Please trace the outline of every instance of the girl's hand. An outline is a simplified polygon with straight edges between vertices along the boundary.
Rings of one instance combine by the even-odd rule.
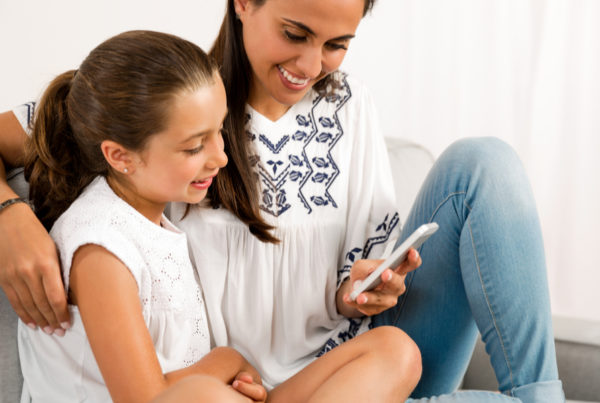
[[[381,278],[382,281],[375,289],[359,294],[355,301],[352,301],[349,296],[355,281],[359,280],[363,280],[384,260],[358,260],[352,267],[349,282],[344,291],[343,298],[344,303],[364,315],[370,316],[375,315],[388,309],[396,305],[399,296],[407,290],[404,282],[406,275],[421,265],[422,261],[418,253],[415,249],[410,249],[406,260],[393,270],[387,269],[382,273]]]
[[[0,284],[13,308],[22,321],[31,327],[39,326],[48,334],[55,332],[61,336],[69,326],[69,316],[66,297],[62,282],[61,273],[55,244],[30,207],[23,203],[17,203],[0,212]]]
[[[247,372],[239,372],[232,383],[232,388],[250,399],[255,402],[265,402],[267,397],[267,393],[260,380],[256,380]]]

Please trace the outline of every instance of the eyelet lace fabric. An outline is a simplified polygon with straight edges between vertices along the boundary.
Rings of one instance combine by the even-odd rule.
[[[164,373],[192,365],[210,351],[210,340],[203,296],[196,273],[190,261],[186,236],[163,217],[161,226],[151,222],[115,194],[102,177],[97,177],[71,206],[57,221],[51,231],[60,253],[65,289],[69,287],[69,275],[73,256],[79,247],[88,244],[95,244],[103,247],[120,259],[131,273],[137,283],[143,316]],[[72,327],[63,338],[49,336],[20,325],[19,336],[23,370],[30,395],[35,396],[37,391],[43,391],[46,400],[51,396],[61,397],[58,401],[64,401],[64,390],[73,391],[73,399],[89,398],[94,401],[104,401],[107,391],[90,348],[77,307],[70,306],[73,319]],[[57,372],[65,376],[53,377],[52,382],[45,381],[47,374]],[[61,385],[59,379],[65,380],[70,385]],[[53,372],[44,372],[51,367]]]

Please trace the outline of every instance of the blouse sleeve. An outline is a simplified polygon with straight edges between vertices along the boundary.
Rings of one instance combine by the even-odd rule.
[[[35,102],[28,102],[30,103],[23,104],[18,106],[12,110],[13,113],[21,125],[25,132],[29,135],[31,135],[31,126],[33,122],[33,118],[35,110],[36,104]]]
[[[389,252],[388,245],[393,244],[399,235],[401,225],[396,205],[394,185],[387,151],[377,118],[376,108],[370,95],[363,86],[355,89],[357,101],[350,113],[351,124],[347,127],[353,131],[353,145],[351,155],[346,238],[345,237],[342,260],[343,266],[338,272],[338,287],[350,274],[350,270],[354,262],[360,259],[377,259],[385,257],[386,252]]]

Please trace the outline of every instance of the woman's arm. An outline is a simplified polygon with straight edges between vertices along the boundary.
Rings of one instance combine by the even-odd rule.
[[[220,380],[223,386],[232,384],[240,372],[252,373],[255,381],[260,382],[260,378],[256,372],[239,353],[229,348],[217,348],[190,367],[163,374],[149,333],[144,320],[138,294],[137,284],[132,274],[118,258],[100,246],[88,244],[78,249],[74,256],[70,277],[70,289],[73,302],[78,306],[90,344],[99,367],[113,400],[120,402],[148,402],[170,386],[185,377],[195,374],[209,375]],[[261,385],[249,385],[261,390],[266,398],[266,393]]]
[[[13,308],[24,323],[32,326],[37,324],[50,334],[56,328],[59,334],[69,327],[69,317],[65,295],[61,279],[57,254],[52,240],[29,206],[23,203],[15,203],[0,212],[0,285],[4,290]],[[27,135],[12,112],[0,113],[0,202],[19,196],[8,185],[6,179],[6,168],[22,166],[24,162]]]

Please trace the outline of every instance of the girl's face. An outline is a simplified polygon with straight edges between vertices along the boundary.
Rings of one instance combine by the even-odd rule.
[[[243,26],[243,37],[245,49],[252,68],[252,78],[248,103],[256,110],[272,120],[276,120],[292,105],[299,101],[315,83],[328,74],[338,69],[345,55],[350,42],[363,15],[365,0],[268,0],[260,7],[251,0],[235,0],[235,8]]]
[[[225,90],[221,79],[217,76],[214,84],[205,86],[193,92],[184,92],[175,97],[169,108],[167,125],[165,130],[151,137],[143,151],[133,154],[133,164],[129,178],[135,189],[133,200],[126,199],[145,216],[145,209],[150,215],[158,206],[160,213],[168,201],[178,201],[193,204],[200,202],[207,195],[207,190],[220,168],[224,167],[227,162],[221,130],[227,111]]]

